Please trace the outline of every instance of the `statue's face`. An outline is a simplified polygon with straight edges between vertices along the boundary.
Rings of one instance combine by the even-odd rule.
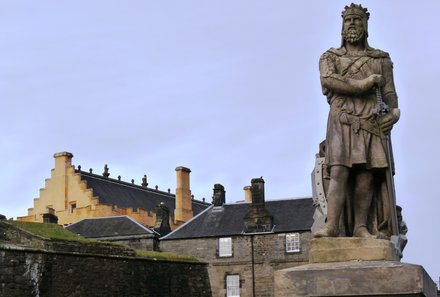
[[[343,23],[343,30],[342,35],[345,41],[349,42],[350,43],[356,43],[364,38],[365,32],[364,24],[362,19],[360,16],[356,15],[348,15],[344,18]]]

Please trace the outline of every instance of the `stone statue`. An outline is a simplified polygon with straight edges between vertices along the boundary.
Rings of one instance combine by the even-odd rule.
[[[325,159],[323,167],[329,177],[327,193],[327,219],[325,225],[314,232],[314,237],[327,237],[348,236],[368,238],[388,238],[395,233],[392,224],[397,225],[396,220],[395,203],[393,195],[394,187],[392,183],[393,165],[389,135],[391,130],[400,117],[400,113],[393,78],[393,65],[388,53],[370,47],[367,41],[369,12],[360,5],[352,4],[342,11],[342,47],[329,49],[321,56],[319,64],[321,82],[323,93],[327,98],[330,108],[323,154]]]
[[[155,209],[156,215],[156,220],[153,229],[154,230],[160,234],[162,236],[164,236],[172,231],[171,230],[169,223],[169,211],[168,207],[163,203],[165,202],[162,202],[157,205]]]

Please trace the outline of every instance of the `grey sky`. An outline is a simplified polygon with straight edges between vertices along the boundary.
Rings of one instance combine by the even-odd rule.
[[[67,150],[74,154],[74,164],[101,173],[105,163],[109,164],[111,176],[140,182],[143,175],[148,174],[150,185],[158,185],[160,189],[175,188],[175,166],[191,167],[191,185],[195,198],[211,200],[213,183],[225,185],[227,202],[243,200],[243,188],[254,177],[263,176],[266,182],[266,198],[273,199],[311,196],[310,175],[319,142],[324,138],[328,106],[320,88],[318,66],[319,57],[327,48],[340,46],[341,11],[348,1],[192,1],[112,1],[11,0],[2,2],[0,13],[0,117],[2,134],[0,150],[1,177],[0,212],[9,217],[25,215],[53,167],[53,153]],[[392,135],[397,170],[396,192],[410,231],[404,261],[423,265],[433,279],[438,280],[440,269],[436,254],[440,242],[437,229],[440,225],[436,194],[438,160],[436,154],[440,145],[437,119],[440,103],[437,97],[440,35],[440,1],[388,1],[363,1],[371,13],[369,25],[369,44],[390,53],[395,65],[395,79],[402,116]]]

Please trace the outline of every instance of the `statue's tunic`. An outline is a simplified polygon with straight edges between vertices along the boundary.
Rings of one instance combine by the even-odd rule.
[[[348,167],[358,164],[365,164],[367,169],[376,168],[384,168],[388,166],[385,151],[381,141],[381,134],[379,126],[376,120],[375,109],[377,105],[377,99],[374,89],[366,93],[359,94],[338,92],[323,86],[323,93],[327,98],[330,108],[327,127],[326,144],[326,163],[329,168],[334,165],[342,165]],[[333,48],[325,52],[320,59],[320,67],[321,79],[330,78],[345,82],[350,78],[357,80],[364,79],[373,74],[381,74],[385,80],[385,85],[381,88],[383,100],[391,107],[396,107],[397,101],[392,72],[392,63],[388,54],[382,51],[370,48],[355,56],[348,55],[344,47],[337,49]]]

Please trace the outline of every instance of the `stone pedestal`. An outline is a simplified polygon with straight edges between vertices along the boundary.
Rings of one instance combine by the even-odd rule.
[[[359,261],[399,261],[400,259],[392,243],[388,240],[345,237],[338,237],[336,238],[316,238],[311,241],[309,253],[309,263],[327,263],[336,262]]]
[[[321,238],[312,240],[310,251],[310,264],[282,270],[275,271],[275,297],[311,296],[416,296],[437,297],[436,286],[422,266],[400,263],[392,245],[389,241],[372,239],[348,238]]]

